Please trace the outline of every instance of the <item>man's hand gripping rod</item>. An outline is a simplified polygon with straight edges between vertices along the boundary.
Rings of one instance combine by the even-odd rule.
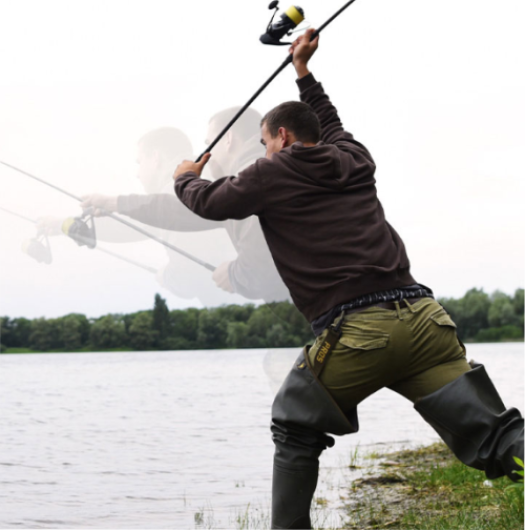
[[[293,60],[293,55],[289,54],[285,60],[279,67],[265,82],[246,103],[236,114],[224,128],[210,144],[204,152],[197,158],[195,162],[199,162],[205,154],[209,153],[246,110],[265,89]],[[327,26],[354,2],[356,0],[350,0],[323,24],[311,35],[310,40],[314,40],[320,33]]]

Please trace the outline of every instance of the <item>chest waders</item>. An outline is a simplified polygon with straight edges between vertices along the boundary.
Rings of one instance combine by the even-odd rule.
[[[277,394],[272,407],[272,435],[275,447],[272,489],[272,528],[311,528],[309,512],[318,477],[318,459],[323,450],[334,445],[335,439],[325,433],[343,435],[357,432],[359,428],[357,407],[353,407],[348,414],[344,413],[322,383],[319,378],[342,334],[341,328],[346,313],[353,312],[386,302],[424,296],[433,297],[431,290],[423,286],[416,285],[400,289],[365,295],[338,307],[339,316],[326,328],[312,364],[309,357],[310,346],[305,346]]]
[[[342,435],[357,432],[359,427],[356,406],[345,414],[321,382],[319,377],[340,337],[345,313],[343,309],[339,317],[328,327],[320,338],[312,363],[309,356],[310,346],[305,346],[275,398],[272,409],[272,431],[275,447],[272,492],[272,514],[271,529],[311,529],[310,506],[317,485],[320,453],[335,443],[335,439],[327,434]],[[487,477],[492,479],[506,475],[516,482],[520,477],[514,472],[520,470],[513,457],[523,458],[523,418],[516,408],[506,409],[483,365],[471,364],[471,369],[436,391],[416,401],[414,407],[436,431],[461,462],[486,472]],[[384,308],[389,302],[374,304]]]

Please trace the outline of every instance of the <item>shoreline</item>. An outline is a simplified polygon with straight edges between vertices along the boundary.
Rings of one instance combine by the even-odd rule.
[[[9,348],[4,351],[0,352],[0,355],[35,354],[46,354],[55,353],[59,354],[104,353],[129,352],[154,352],[167,351],[180,352],[203,351],[203,349],[171,350],[137,350],[126,347],[121,348],[99,349],[81,349],[69,351],[58,350],[42,351],[32,350],[28,348]],[[464,345],[481,344],[509,344],[513,343],[520,344],[524,344],[524,339],[519,340],[514,339],[512,340],[506,340],[483,342],[474,342],[464,341]],[[213,351],[227,350],[232,348],[212,348],[205,351]],[[304,346],[290,346],[286,347],[279,347],[274,349],[293,348],[301,348]],[[254,350],[261,349],[273,349],[271,348],[237,348],[240,349]]]
[[[348,488],[348,497],[345,501],[343,510],[346,524],[342,527],[349,530],[394,529],[440,530],[449,529],[474,530],[523,530],[523,483],[517,485],[505,477],[495,480],[488,481],[483,472],[467,467],[457,460],[442,442],[428,446],[378,455],[374,454],[364,457],[375,462],[364,468],[362,478],[354,480]]]

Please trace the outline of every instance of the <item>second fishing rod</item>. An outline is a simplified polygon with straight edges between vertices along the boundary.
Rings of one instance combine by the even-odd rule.
[[[109,217],[120,223],[121,223],[138,232],[172,250],[211,271],[215,271],[216,267],[179,248],[132,223],[113,213],[107,212],[105,216]],[[43,184],[52,188],[61,193],[66,195],[79,202],[83,202],[82,198],[73,194],[68,191],[45,180],[8,163],[0,161],[1,164],[11,169],[27,176]]]

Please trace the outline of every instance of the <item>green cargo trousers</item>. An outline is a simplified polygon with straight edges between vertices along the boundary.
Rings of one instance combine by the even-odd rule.
[[[457,337],[455,324],[440,304],[431,298],[423,298],[412,304],[407,300],[405,307],[394,310],[372,307],[345,316],[341,327],[342,335],[319,379],[346,415],[364,399],[383,387],[388,387],[414,402],[418,399],[432,393],[471,369],[465,358],[465,349]],[[309,352],[310,361],[313,366],[315,356],[326,334],[326,330],[315,342]]]

